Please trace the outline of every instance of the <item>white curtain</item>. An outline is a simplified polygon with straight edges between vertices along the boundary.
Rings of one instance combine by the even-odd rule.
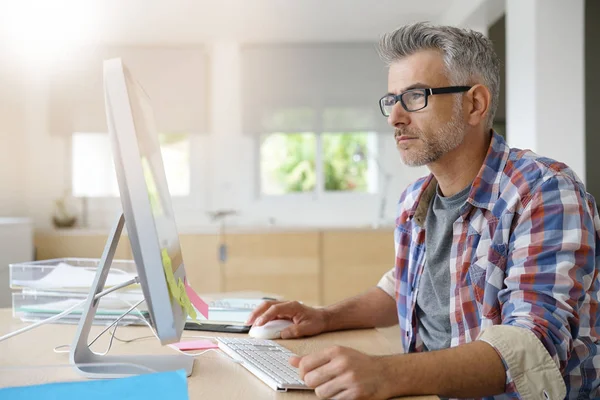
[[[247,45],[242,50],[242,72],[243,130],[249,134],[261,134],[271,132],[349,132],[364,131],[387,132],[392,131],[379,109],[378,101],[387,91],[387,69],[378,56],[375,43],[341,43],[329,44]]]

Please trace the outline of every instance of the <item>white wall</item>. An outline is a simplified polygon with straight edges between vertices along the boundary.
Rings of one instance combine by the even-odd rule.
[[[26,90],[26,100],[25,115],[26,121],[23,141],[25,162],[22,173],[23,177],[21,182],[24,192],[22,200],[28,216],[33,218],[35,228],[45,228],[51,226],[51,220],[54,208],[54,201],[61,197],[68,187],[70,155],[68,150],[70,145],[66,138],[56,136],[52,136],[48,133],[47,102],[46,88],[43,78],[34,74],[29,74],[30,80]]]
[[[507,104],[506,112],[508,141],[511,146],[524,149],[530,149],[541,155],[555,159],[568,164],[583,181],[586,177],[585,164],[585,104],[584,61],[584,0],[571,0],[567,2],[559,0],[508,0],[506,20],[507,46],[506,84]]]
[[[19,139],[14,131],[8,130],[0,130],[0,158],[1,162],[0,175],[0,215],[5,216],[16,216],[24,211],[20,206],[21,205],[19,199],[22,198],[22,187],[19,183],[19,173],[17,168],[15,168],[15,164],[19,162],[18,158],[15,153],[16,149],[20,148],[18,143]]]
[[[10,59],[6,56],[6,52],[0,46],[0,182],[0,216],[15,216],[24,215],[26,210],[23,203],[24,189],[23,183],[25,159],[24,147],[24,107],[25,101],[24,97],[23,84],[19,79],[15,66],[11,64]]]

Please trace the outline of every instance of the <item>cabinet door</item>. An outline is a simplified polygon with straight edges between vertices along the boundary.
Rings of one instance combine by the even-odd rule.
[[[224,265],[224,271],[225,291],[258,291],[282,295],[285,299],[302,301],[307,304],[316,305],[321,304],[319,278],[319,233],[315,232],[299,233],[235,234],[227,236],[228,257]]]
[[[36,259],[40,260],[69,257],[82,258],[101,258],[108,236],[108,230],[106,235],[97,234],[57,233],[39,233],[35,235]],[[128,237],[124,234],[120,239],[114,258],[117,259],[125,259],[129,260],[133,258]]]
[[[204,294],[209,293],[217,293],[222,291],[221,269],[218,260],[218,238],[216,235],[204,234],[185,234],[180,236],[180,243],[186,271],[186,275],[190,284],[196,292]]]
[[[327,231],[323,233],[323,288],[324,304],[327,305],[358,294],[376,285],[381,277],[395,265],[393,230],[357,230],[355,231]]]

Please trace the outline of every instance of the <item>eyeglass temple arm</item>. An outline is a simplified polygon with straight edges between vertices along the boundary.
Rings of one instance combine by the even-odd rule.
[[[439,94],[443,94],[456,93],[467,91],[471,89],[471,86],[453,86],[455,87],[436,88],[432,88],[428,89],[429,95]]]

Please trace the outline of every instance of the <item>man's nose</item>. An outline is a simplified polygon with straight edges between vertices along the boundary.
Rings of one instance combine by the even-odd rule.
[[[409,125],[410,121],[409,113],[403,108],[401,103],[397,102],[393,107],[388,118],[388,124],[394,127],[401,125]]]

